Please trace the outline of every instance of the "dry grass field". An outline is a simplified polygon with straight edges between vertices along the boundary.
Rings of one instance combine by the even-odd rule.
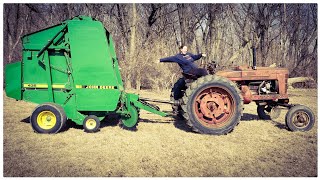
[[[81,126],[77,126],[70,121],[66,130],[55,135],[35,134],[27,120],[36,104],[20,101],[16,101],[3,95],[4,106],[3,110],[4,114],[3,121],[4,128],[3,135],[3,161],[5,177],[58,177],[62,176],[73,177],[85,176],[102,177],[110,176],[117,177],[121,176],[132,177],[166,177],[170,176],[197,177],[231,177],[235,176],[246,177],[263,177],[267,176],[276,177],[283,176],[288,177],[300,177],[317,176],[317,134],[318,124],[317,101],[317,89],[312,89],[289,90],[291,103],[297,103],[306,105],[312,109],[316,116],[316,125],[310,132],[291,132],[286,129],[284,119],[286,111],[282,111],[280,118],[273,121],[259,120],[256,114],[256,104],[245,105],[244,115],[240,123],[231,133],[221,136],[204,135],[190,132],[181,121],[175,121],[170,117],[163,118],[141,110],[141,121],[136,132],[128,131],[120,128],[114,120],[103,121],[101,131],[93,134],[84,133]],[[141,90],[140,95],[144,97],[162,99],[168,99],[169,92],[161,92],[155,93]],[[170,105],[158,104],[163,111],[171,111]]]

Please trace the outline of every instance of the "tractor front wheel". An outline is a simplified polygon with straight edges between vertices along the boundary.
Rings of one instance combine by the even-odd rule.
[[[60,105],[52,103],[45,103],[36,107],[31,116],[30,117],[30,122],[32,127],[35,132],[40,133],[47,133],[45,134],[57,133],[65,126],[67,118],[65,113],[63,109]]]
[[[292,131],[308,131],[313,127],[315,122],[315,118],[313,112],[308,107],[301,105],[296,105],[291,108],[288,111],[286,115],[286,120],[285,118],[286,126]]]
[[[85,132],[89,133],[93,133],[99,131],[100,125],[100,121],[98,117],[94,115],[90,115],[86,117],[83,122],[83,127]]]

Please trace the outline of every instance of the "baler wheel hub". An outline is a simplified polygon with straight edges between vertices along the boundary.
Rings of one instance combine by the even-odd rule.
[[[56,122],[56,117],[53,112],[49,111],[42,111],[42,113],[41,111],[37,117],[37,122],[39,126],[43,129],[47,130],[53,128],[55,126]]]
[[[100,125],[100,119],[95,115],[90,115],[86,117],[83,122],[84,131],[90,133],[94,133],[99,131]]]
[[[96,121],[93,119],[88,119],[86,122],[86,127],[89,129],[94,129],[97,125]]]

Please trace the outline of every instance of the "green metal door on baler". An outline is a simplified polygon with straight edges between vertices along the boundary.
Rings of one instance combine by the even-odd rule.
[[[98,21],[80,21],[73,20],[68,23],[68,28],[72,62],[74,83],[76,87],[76,107],[78,111],[114,111],[118,103],[120,96],[119,84],[117,80],[116,73],[113,68],[113,60],[108,48],[108,43],[105,38],[100,37],[106,37],[106,32],[102,24]]]

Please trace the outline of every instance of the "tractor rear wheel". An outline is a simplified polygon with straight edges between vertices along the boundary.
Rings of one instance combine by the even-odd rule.
[[[183,99],[183,103],[182,107],[184,112],[184,116],[187,121],[187,125],[191,127],[193,131],[205,134],[210,134],[219,135],[226,134],[232,131],[239,122],[243,112],[243,102],[241,94],[240,96],[240,91],[235,83],[226,78],[214,75],[208,75],[198,79],[191,84],[186,91]]]
[[[301,105],[295,105],[289,109],[286,115],[286,120],[285,118],[286,126],[292,131],[308,131],[313,127],[315,122],[315,118],[313,112],[308,107]]]
[[[93,133],[99,131],[100,125],[100,121],[98,117],[94,115],[90,115],[86,117],[83,122],[84,131],[88,133]]]
[[[34,110],[31,116],[30,117],[30,122],[32,127],[35,132],[40,133],[47,133],[45,134],[57,133],[65,126],[67,118],[64,110],[60,105],[53,103],[43,103],[45,104],[38,105]]]

